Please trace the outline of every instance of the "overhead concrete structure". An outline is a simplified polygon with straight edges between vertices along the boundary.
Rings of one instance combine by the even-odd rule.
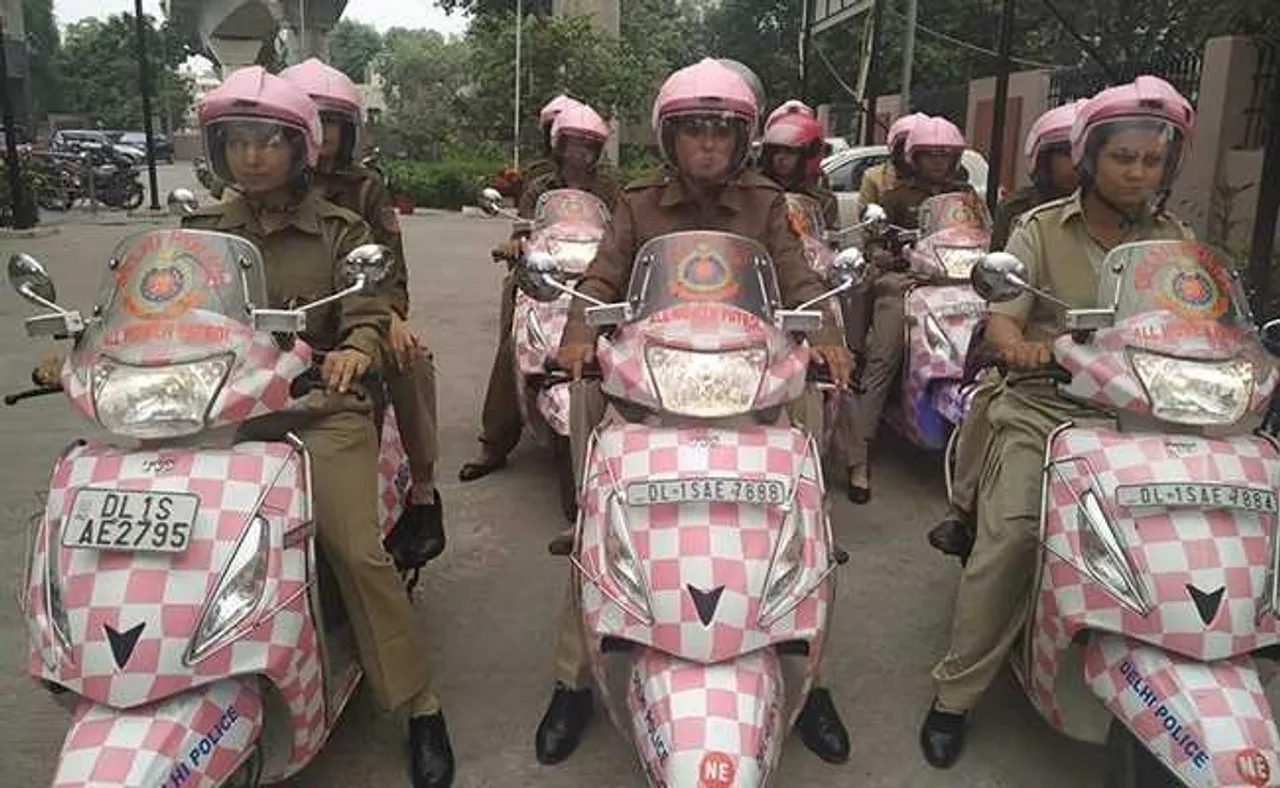
[[[328,37],[345,9],[346,0],[168,0],[165,12],[185,34],[198,41],[224,74],[256,61],[264,45],[270,42],[277,42],[287,62],[296,63],[313,56],[327,55]]]

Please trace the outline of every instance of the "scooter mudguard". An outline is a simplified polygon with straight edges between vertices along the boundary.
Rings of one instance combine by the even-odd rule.
[[[53,788],[107,788],[114,786],[136,788],[212,788],[221,784],[251,755],[263,725],[263,705],[256,676],[222,680],[150,705],[120,710],[85,699],[77,706],[60,757]]]
[[[651,785],[669,788],[764,788],[777,760],[786,729],[784,685],[779,658],[772,649],[761,649],[732,661],[707,665],[687,661],[647,648],[634,660],[627,698],[634,734]]]
[[[1210,662],[1192,660],[1117,634],[1092,634],[1085,660],[1085,681],[1106,706],[1143,743],[1188,786],[1271,786],[1280,776],[1280,737],[1253,659],[1246,655]]]

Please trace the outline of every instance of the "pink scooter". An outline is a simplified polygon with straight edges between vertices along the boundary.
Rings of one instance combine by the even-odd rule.
[[[235,426],[255,417],[286,410],[317,381],[310,348],[298,338],[313,310],[366,289],[386,274],[386,249],[360,246],[347,259],[348,288],[295,310],[267,309],[262,255],[253,245],[235,236],[205,231],[153,230],[128,237],[115,250],[91,316],[57,306],[53,284],[38,261],[18,254],[8,262],[9,279],[21,296],[49,311],[25,321],[29,334],[75,340],[59,386],[8,397],[9,405],[28,396],[63,391],[77,410],[121,441],[119,445],[83,440],[69,446],[55,464],[43,516],[31,533],[21,605],[29,628],[30,673],[74,710],[58,762],[54,786],[250,786],[282,780],[300,770],[318,753],[361,678],[348,621],[329,568],[316,546],[306,448],[292,435],[279,442],[236,442]],[[410,476],[392,417],[383,417],[380,480],[382,529],[392,553]]]
[[[651,785],[677,788],[765,786],[776,770],[781,745],[800,711],[821,658],[833,594],[833,569],[848,558],[832,541],[818,449],[810,434],[788,423],[785,405],[804,391],[810,352],[792,333],[816,329],[824,315],[809,308],[848,289],[863,271],[860,252],[848,251],[832,266],[843,282],[798,310],[783,312],[770,258],[759,243],[719,232],[680,232],[652,239],[638,252],[626,301],[588,308],[589,323],[618,328],[597,348],[603,390],[614,403],[593,436],[587,454],[572,558],[593,671],[612,720],[634,740]]]
[[[531,222],[510,214],[518,223],[531,231],[525,245],[526,256],[512,262],[519,287],[516,298],[512,331],[518,377],[522,383],[517,390],[522,417],[539,443],[554,450],[560,484],[562,510],[570,522],[576,517],[576,500],[569,444],[569,377],[556,371],[552,363],[568,318],[572,298],[558,290],[541,285],[542,278],[529,275],[529,252],[551,257],[561,280],[568,282],[578,279],[593,259],[610,217],[609,211],[602,201],[588,192],[571,189],[558,189],[541,194],[535,208],[535,217]],[[502,196],[492,189],[482,195],[481,206],[491,213],[505,213],[498,207]]]
[[[1074,738],[1107,744],[1108,788],[1136,786],[1271,786],[1280,778],[1280,739],[1260,675],[1259,660],[1273,660],[1280,642],[1280,543],[1277,526],[1280,448],[1272,437],[1257,431],[1277,383],[1277,361],[1263,348],[1228,257],[1203,243],[1166,241],[1117,246],[1105,259],[1099,289],[1104,309],[1065,310],[1067,334],[1054,343],[1055,377],[1062,396],[1114,416],[1114,423],[1102,426],[1064,424],[1051,435],[1046,451],[1039,560],[1024,637],[1012,657],[1013,668],[1036,708],[1051,725]],[[978,292],[992,301],[1005,301],[1026,290],[1026,269],[1016,258],[1003,253],[988,256],[973,273]],[[1272,321],[1262,335],[1280,339],[1280,322]]]

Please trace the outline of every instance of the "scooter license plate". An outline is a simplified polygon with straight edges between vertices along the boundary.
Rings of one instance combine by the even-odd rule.
[[[643,506],[670,503],[702,503],[706,502],[769,505],[780,505],[787,501],[787,485],[780,481],[731,478],[703,478],[631,483],[626,489],[627,503],[633,506]]]
[[[71,511],[62,531],[62,545],[72,548],[169,553],[181,553],[188,548],[199,505],[199,495],[178,492],[114,490],[82,488],[76,494]]]
[[[1165,507],[1184,506],[1206,508],[1222,508],[1274,513],[1278,510],[1276,495],[1272,490],[1229,485],[1197,483],[1153,483],[1148,484],[1121,486],[1116,489],[1116,503],[1126,507]]]

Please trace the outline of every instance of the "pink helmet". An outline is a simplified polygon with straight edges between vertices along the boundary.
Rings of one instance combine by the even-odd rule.
[[[793,99],[784,103],[772,112],[768,117],[765,123],[766,133],[770,126],[779,120],[794,114],[799,114],[812,119],[816,120],[817,114],[815,110],[803,102],[798,100]]]
[[[1106,89],[1084,103],[1077,116],[1071,130],[1072,162],[1088,171],[1092,170],[1093,162],[1089,160],[1089,142],[1094,133],[1107,124],[1120,121],[1139,121],[1144,120],[1167,124],[1177,136],[1171,162],[1166,172],[1163,188],[1167,188],[1181,169],[1195,136],[1195,112],[1190,103],[1166,81],[1154,76],[1140,76],[1131,83]]]
[[[659,139],[662,153],[667,162],[673,166],[677,165],[672,149],[668,121],[685,116],[702,115],[718,116],[741,122],[743,134],[739,146],[740,150],[731,169],[736,170],[745,158],[757,115],[758,105],[752,89],[737,73],[714,59],[707,58],[699,62],[676,71],[664,82],[654,102],[652,114],[652,128]]]
[[[570,107],[582,105],[578,101],[564,94],[560,94],[551,100],[545,105],[541,109],[539,113],[539,125],[545,127],[551,125],[559,114]]]
[[[341,71],[328,65],[315,57],[285,69],[279,75],[307,93],[316,104],[322,118],[322,123],[336,121],[345,127],[339,153],[337,157],[344,165],[351,162],[358,147],[364,114],[364,106],[355,83]]]
[[[216,175],[227,181],[233,180],[227,167],[225,153],[216,129],[223,124],[238,121],[253,121],[273,123],[298,132],[302,146],[301,155],[295,164],[298,169],[316,166],[320,142],[323,133],[318,110],[314,101],[303,91],[287,80],[270,74],[260,66],[250,66],[235,71],[218,87],[206,94],[197,107],[197,118],[202,130],[206,155]]]
[[[1048,110],[1035,121],[1028,133],[1024,146],[1024,155],[1026,159],[1028,173],[1036,170],[1039,157],[1044,148],[1054,145],[1069,145],[1071,129],[1078,114],[1087,100],[1080,100],[1075,102]]]
[[[906,159],[911,162],[919,151],[942,151],[960,154],[966,149],[967,145],[963,135],[957,127],[949,121],[940,117],[928,117],[917,120],[908,135],[905,150]]]
[[[796,171],[803,174],[803,179],[815,179],[821,175],[822,142],[822,127],[814,117],[798,112],[792,113],[771,119],[765,130],[763,141],[766,151],[762,164],[766,173],[789,189],[800,188],[801,184],[793,181],[800,175],[773,172],[772,158],[766,150],[771,146],[798,150],[803,157],[802,166]]]
[[[611,129],[596,111],[584,104],[577,104],[559,113],[553,122],[551,129],[551,142],[553,148],[557,148],[563,135],[579,136],[603,144],[610,137]]]
[[[931,117],[923,113],[914,113],[897,118],[889,128],[886,143],[891,151],[900,145],[904,144],[912,130],[919,121]]]

